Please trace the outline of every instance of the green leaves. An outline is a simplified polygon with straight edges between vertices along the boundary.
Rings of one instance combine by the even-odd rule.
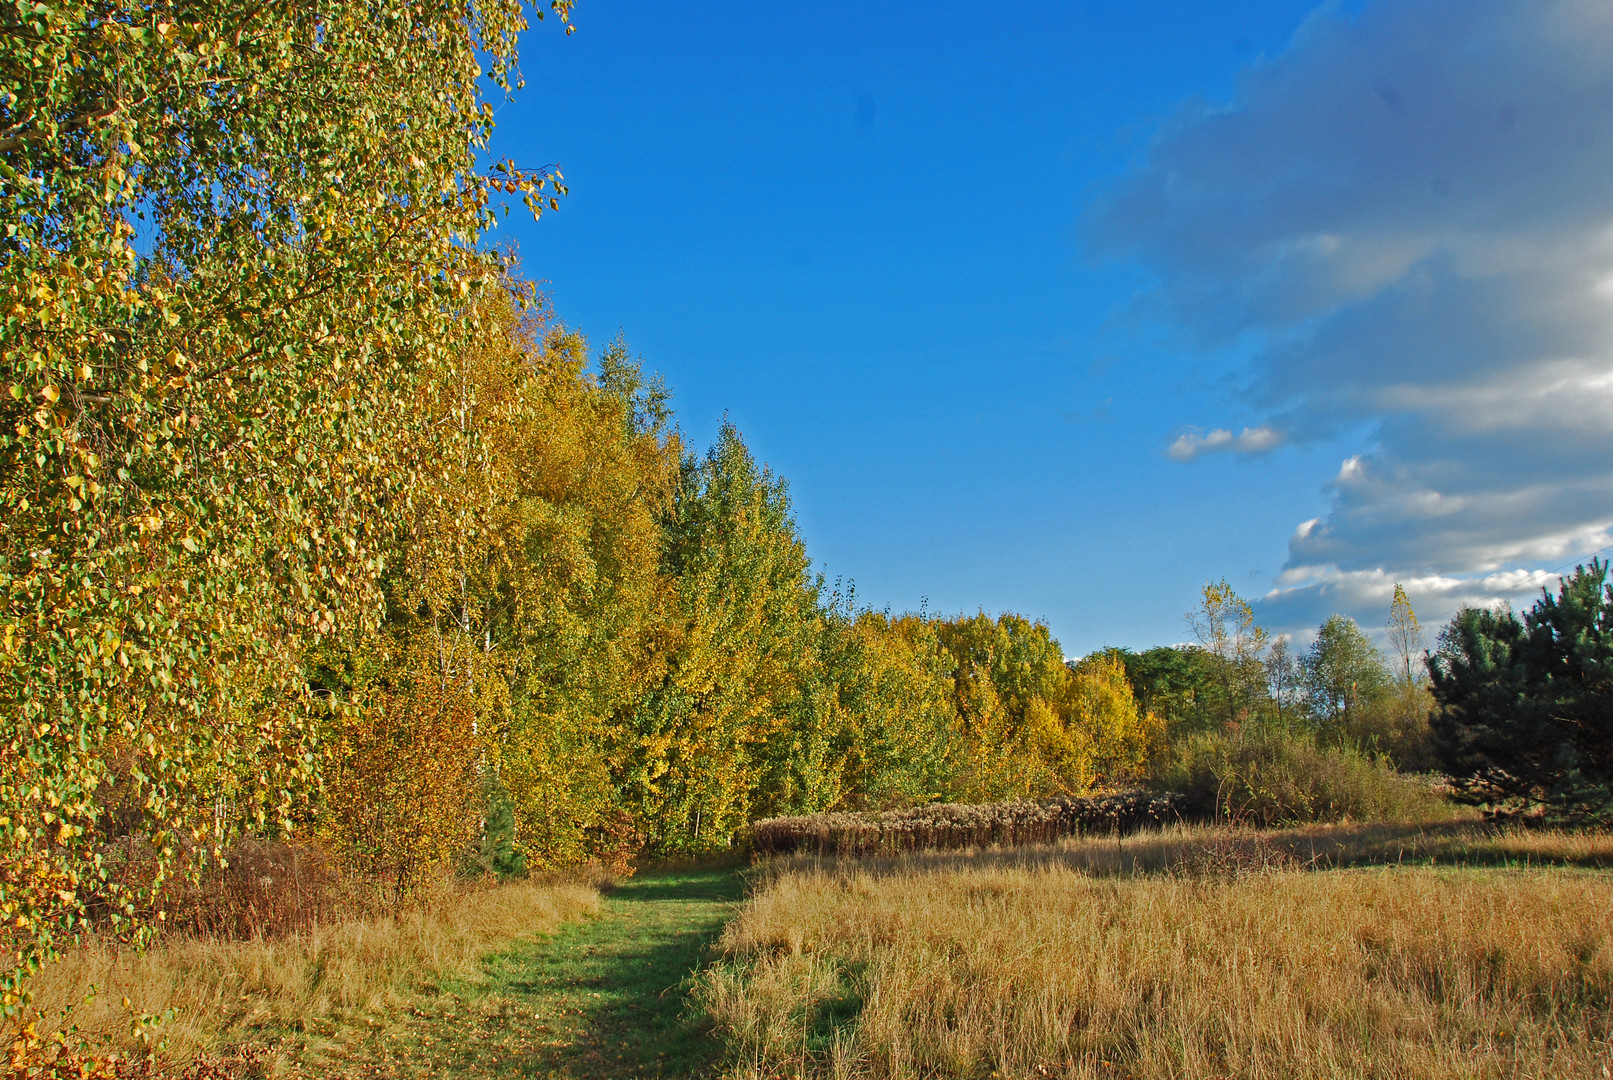
[[[518,0],[465,5],[436,0],[404,7],[341,1],[310,18],[307,9],[242,2],[139,4],[10,0],[0,4],[0,203],[8,208],[0,255],[0,574],[0,918],[6,920],[0,1010],[19,1006],[23,974],[81,923],[86,903],[148,917],[170,867],[228,839],[213,808],[230,804],[229,821],[295,822],[317,784],[319,705],[309,698],[297,661],[310,642],[378,621],[392,507],[414,466],[403,454],[428,361],[464,349],[475,329],[473,297],[501,277],[502,261],[475,246],[491,215],[476,157],[492,125],[480,78],[484,61],[502,79],[526,20]],[[129,833],[149,845],[154,861],[139,867],[102,858]]]
[[[1521,618],[1510,610],[1463,608],[1444,629],[1428,666],[1437,707],[1431,723],[1440,764],[1469,799],[1506,811],[1543,809],[1563,817],[1605,821],[1613,817],[1613,646],[1613,588],[1607,584],[1608,564],[1595,560],[1561,580],[1556,596],[1546,593]]]

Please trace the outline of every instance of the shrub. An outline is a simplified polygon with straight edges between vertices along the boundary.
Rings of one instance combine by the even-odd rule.
[[[366,705],[342,715],[330,753],[322,830],[347,873],[400,901],[409,900],[450,874],[455,861],[473,848],[479,818],[477,766],[480,743],[477,735],[475,702],[447,661],[448,651],[434,652],[428,640],[400,649],[387,682],[369,687]]]
[[[1171,745],[1155,773],[1158,788],[1181,793],[1190,813],[1258,825],[1338,820],[1405,821],[1450,818],[1457,810],[1426,778],[1397,772],[1385,760],[1348,746],[1326,746],[1307,733],[1264,728],[1247,728],[1234,733],[1199,732]]]
[[[1129,832],[1181,818],[1186,801],[1174,795],[1134,791],[1098,797],[1031,800],[986,804],[940,804],[876,813],[834,813],[760,820],[752,826],[753,850],[765,854],[800,853],[843,856],[919,850],[1044,843],[1068,836],[1095,833]]]
[[[343,896],[342,882],[333,862],[321,845],[307,842],[266,841],[244,836],[228,849],[221,860],[210,862],[197,878],[182,881],[166,904],[165,921],[169,928],[226,939],[246,940],[277,937],[308,929],[318,921],[328,919]]]
[[[1414,684],[1397,688],[1392,692],[1367,703],[1341,724],[1330,741],[1353,747],[1387,760],[1402,771],[1434,771],[1439,764],[1432,747],[1429,716],[1433,706],[1433,698],[1426,685]]]

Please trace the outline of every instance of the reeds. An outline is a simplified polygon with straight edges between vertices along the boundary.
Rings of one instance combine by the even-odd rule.
[[[733,1047],[732,1076],[1194,1078],[1369,1077],[1373,1078],[1608,1077],[1613,1049],[1613,881],[1604,874],[1564,868],[1445,868],[1437,862],[1566,858],[1602,866],[1613,862],[1613,838],[1605,834],[1500,833],[1470,827],[1422,832],[1371,827],[1264,834],[1202,827],[1112,840],[1069,841],[1046,850],[911,855],[812,867],[805,858],[776,862],[722,940],[727,960],[702,976],[698,995]],[[1315,872],[1317,867],[1398,857],[1406,864]]]
[[[1067,836],[1124,833],[1181,819],[1185,804],[1180,796],[1135,791],[1085,798],[1069,797],[984,804],[934,804],[884,812],[823,814],[760,820],[752,826],[752,848],[760,855],[800,853],[841,857],[923,850],[952,850],[995,845],[1008,846],[1051,842]]]

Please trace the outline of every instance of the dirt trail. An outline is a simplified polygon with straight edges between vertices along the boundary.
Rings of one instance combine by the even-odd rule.
[[[605,894],[599,917],[565,927],[552,938],[523,945],[488,961],[488,983],[472,987],[452,987],[392,1040],[383,1059],[361,1065],[360,1074],[400,1077],[412,1076],[590,1078],[699,1076],[713,1070],[721,1048],[710,1035],[687,1024],[686,980],[708,957],[708,949],[742,897],[742,881],[734,869],[648,874],[627,880]]]

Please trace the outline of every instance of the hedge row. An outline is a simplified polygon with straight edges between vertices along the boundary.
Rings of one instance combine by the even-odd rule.
[[[1178,820],[1187,813],[1187,800],[1181,795],[1133,791],[1086,798],[1065,797],[986,804],[934,804],[892,811],[861,813],[832,813],[758,820],[752,827],[753,849],[760,854],[810,854],[848,856],[920,850],[1019,845],[1050,842],[1068,836],[1098,833],[1125,833]]]

